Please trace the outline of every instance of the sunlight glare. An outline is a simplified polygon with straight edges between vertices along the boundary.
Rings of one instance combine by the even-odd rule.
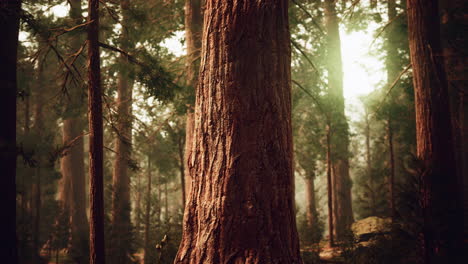
[[[359,119],[359,115],[348,110],[356,110],[359,112],[363,112],[363,106],[359,99],[360,96],[366,95],[378,88],[380,83],[385,80],[386,77],[384,69],[384,63],[379,58],[374,55],[370,54],[369,49],[371,44],[374,39],[372,33],[373,32],[372,27],[367,31],[351,32],[347,33],[344,29],[340,29],[341,41],[341,46],[343,63],[344,81],[343,93],[346,102],[347,114],[352,120]],[[376,46],[374,43],[374,49]]]
[[[55,16],[61,18],[67,16],[69,12],[69,6],[68,4],[64,4],[62,5],[57,5],[52,7],[51,10],[54,15]]]

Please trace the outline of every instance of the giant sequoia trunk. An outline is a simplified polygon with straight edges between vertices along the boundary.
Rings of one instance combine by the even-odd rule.
[[[2,173],[2,189],[0,193],[1,208],[6,217],[2,217],[1,228],[2,237],[0,240],[2,245],[0,250],[3,262],[8,263],[17,263],[16,230],[16,105],[17,83],[16,75],[17,55],[19,24],[19,20],[21,0],[0,1],[0,34],[3,38],[0,42],[0,61],[2,61],[0,68],[0,86],[2,89],[2,95],[0,98],[0,112],[2,123],[2,129],[0,129],[0,169]]]
[[[415,92],[417,145],[417,154],[423,163],[424,169],[421,176],[421,204],[423,211],[423,245],[426,263],[462,263],[460,258],[462,242],[461,238],[463,222],[460,205],[452,136],[452,128],[447,85],[439,33],[438,5],[437,0],[407,0],[410,50],[410,55],[413,68],[413,80]]]
[[[349,173],[348,148],[349,143],[348,132],[348,126],[345,114],[345,109],[343,93],[343,76],[341,52],[341,48],[338,19],[335,8],[335,1],[324,1],[325,17],[325,23],[327,34],[327,64],[329,92],[331,106],[331,136],[332,156],[331,154],[333,191],[332,195],[333,205],[333,216],[334,228],[333,232],[337,240],[343,239],[350,227],[353,221],[353,215],[351,202],[351,181]]]
[[[290,41],[288,25],[288,0],[232,1],[209,0],[206,3],[200,79],[196,94],[194,138],[188,167],[193,183],[185,211],[182,241],[174,263],[301,263],[294,213],[292,155],[290,76]]]
[[[89,239],[88,235],[89,231],[86,210],[86,204],[84,154],[84,142],[82,136],[84,127],[83,112],[83,83],[78,80],[77,83],[72,82],[68,88],[67,106],[63,123],[63,144],[68,147],[63,158],[61,160],[61,169],[62,179],[59,192],[59,198],[62,203],[63,209],[70,218],[70,228],[71,226],[69,249],[69,255],[78,263],[83,263],[87,262],[88,256]],[[78,24],[82,22],[82,15],[81,0],[74,0],[70,2],[70,16],[74,24]],[[71,41],[71,52],[76,52],[82,44],[82,38],[78,35],[74,35]]]
[[[468,122],[468,106],[467,102],[468,80],[468,64],[467,66],[468,53],[466,48],[468,45],[468,36],[465,31],[468,25],[468,18],[466,15],[468,8],[468,2],[463,0],[449,0],[447,1],[442,1],[442,23],[443,43],[445,63],[447,73],[449,94],[451,105],[452,119],[455,149],[455,156],[457,164],[460,186],[463,186],[463,194],[464,220],[468,220],[468,154],[467,147],[468,132],[466,125]],[[468,224],[464,224],[465,241],[468,241]],[[468,248],[463,251],[467,252]]]
[[[187,49],[186,75],[187,81],[187,85],[193,89],[197,86],[198,75],[200,62],[200,57],[203,19],[202,12],[202,0],[185,0],[185,33]],[[190,150],[192,146],[193,142],[194,116],[193,111],[193,106],[189,105],[186,118],[186,134],[184,156],[184,170],[185,168],[184,177],[186,178],[182,180],[183,195],[184,195],[183,199],[184,207],[187,196],[191,188],[191,179],[190,172],[187,165],[191,155]]]
[[[100,81],[100,66],[99,43],[98,39],[99,33],[99,0],[88,0],[88,20],[90,23],[88,26],[88,104],[89,126],[89,146],[90,198],[90,264],[105,264],[104,231],[104,214],[103,179],[103,133],[102,110],[102,93]]]
[[[132,118],[131,114],[133,81],[129,79],[127,71],[130,66],[126,57],[122,53],[119,60],[121,69],[118,74],[117,89],[117,135],[115,145],[116,154],[115,159],[113,175],[112,228],[112,240],[110,259],[110,263],[130,263],[129,257],[131,254],[131,246],[132,228],[130,220],[130,213],[131,209],[130,200],[130,179],[128,166],[131,156],[132,126]],[[127,51],[130,47],[130,43],[128,37],[128,31],[131,30],[128,26],[130,1],[126,0],[122,0],[121,5],[123,16],[121,22],[122,26],[121,41],[121,49]]]

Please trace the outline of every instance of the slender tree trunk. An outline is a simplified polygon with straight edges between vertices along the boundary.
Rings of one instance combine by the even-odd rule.
[[[391,121],[390,117],[387,121],[387,131],[388,141],[389,151],[390,167],[389,188],[389,204],[392,221],[393,223],[396,217],[395,196],[395,166],[393,136],[393,130],[391,122]]]
[[[348,148],[349,143],[348,128],[348,124],[345,115],[345,109],[343,94],[343,76],[341,52],[341,46],[339,30],[339,23],[335,8],[335,1],[324,1],[325,19],[325,23],[327,34],[327,61],[329,93],[331,101],[333,106],[331,122],[331,128],[333,131],[331,139],[332,151],[331,159],[332,163],[333,189],[333,198],[334,204],[333,209],[334,232],[336,240],[343,240],[351,225],[354,220],[352,208],[351,189],[351,181],[349,173]]]
[[[169,219],[169,212],[167,211],[169,211],[168,207],[169,209],[168,202],[168,185],[167,178],[164,184],[165,200],[165,206],[164,210],[165,212],[165,218],[164,218],[166,223],[168,223]]]
[[[78,84],[71,82],[68,88],[69,94],[67,104],[66,115],[63,122],[63,135],[62,140],[64,145],[68,147],[64,156],[61,160],[61,167],[62,179],[59,191],[59,199],[62,203],[63,209],[70,218],[70,228],[71,226],[69,249],[69,254],[72,259],[78,263],[87,263],[89,256],[89,239],[88,235],[89,231],[88,221],[86,213],[86,204],[84,150],[84,141],[82,137],[84,127],[83,112],[84,95],[83,90],[84,84],[78,80]],[[70,17],[75,25],[82,23],[82,15],[81,0],[73,0],[68,2],[70,3]],[[83,39],[80,35],[75,35],[71,41],[71,52],[75,52],[81,47]]]
[[[148,164],[147,179],[147,183],[146,204],[145,225],[145,240],[144,263],[147,264],[151,263],[150,260],[150,253],[149,255],[150,247],[149,241],[150,227],[150,222],[151,200],[151,182],[152,178],[151,171],[151,160],[149,155],[148,158]]]
[[[335,242],[333,229],[334,231],[333,212],[333,179],[332,175],[331,152],[331,130],[329,122],[328,121],[327,128],[326,140],[327,144],[327,184],[328,216],[329,238],[329,247],[334,247]]]
[[[450,0],[446,1],[440,1],[442,12],[442,29],[443,51],[448,80],[448,89],[451,106],[453,130],[455,147],[455,156],[458,170],[459,184],[462,188],[461,193],[463,193],[463,208],[464,211],[463,218],[465,222],[468,218],[468,150],[467,140],[468,138],[468,131],[466,127],[468,120],[466,113],[468,113],[467,95],[468,87],[468,69],[467,60],[468,55],[466,48],[468,45],[468,37],[465,30],[468,25],[468,18],[465,13],[468,9],[468,2],[463,0]],[[464,224],[464,241],[468,240],[468,224]],[[467,248],[463,251],[468,252]],[[466,242],[464,246],[468,247]]]
[[[460,207],[458,183],[454,156],[451,121],[447,84],[440,41],[439,26],[438,4],[437,0],[424,1],[420,0],[407,0],[410,51],[410,55],[413,68],[413,80],[415,92],[417,143],[417,154],[423,163],[424,170],[421,176],[421,204],[423,211],[423,244],[426,263],[462,263],[460,258],[461,254],[463,220]]]
[[[184,150],[184,145],[185,145],[183,137],[180,137],[178,141],[178,151],[180,163],[179,162],[180,176],[181,185],[182,199],[182,206],[183,210],[184,210],[186,202],[186,193],[185,174],[185,168],[184,163],[185,165]]]
[[[110,259],[111,263],[121,264],[130,263],[131,250],[132,228],[130,218],[131,207],[130,200],[130,177],[128,167],[131,157],[132,131],[132,93],[133,81],[128,78],[128,68],[130,65],[126,57],[121,53],[120,60],[121,69],[118,74],[117,89],[117,135],[115,145],[116,154],[113,175],[112,227],[112,240]],[[128,51],[130,47],[130,42],[128,32],[131,28],[129,26],[129,12],[130,4],[129,0],[121,0],[121,7],[123,15],[121,22],[122,27],[121,40],[121,49]]]
[[[392,22],[387,29],[387,38],[385,44],[387,54],[386,56],[387,82],[389,86],[398,75],[398,71],[399,67],[395,59],[398,54],[397,43],[395,43],[397,36],[398,32],[396,31],[395,22]],[[395,172],[395,151],[393,137],[392,116],[390,112],[387,121],[387,133],[389,152],[389,156],[390,172],[388,184],[389,184],[389,204],[390,212],[393,222],[397,214],[396,213],[394,192]],[[387,3],[387,10],[388,20],[391,21],[395,19],[397,15],[396,8],[396,0],[388,0]],[[392,95],[389,100],[390,104],[395,104]]]
[[[201,42],[203,21],[202,10],[202,0],[185,0],[185,31],[187,50],[186,75],[187,81],[187,85],[193,89],[189,94],[193,94],[197,84],[200,61]],[[191,188],[191,178],[187,165],[191,156],[191,153],[193,145],[193,134],[194,124],[193,105],[189,105],[188,108],[186,118],[186,135],[184,156],[185,154],[184,162],[186,171],[184,172],[185,194],[189,193]]]
[[[369,178],[369,187],[371,203],[371,215],[376,216],[377,214],[377,204],[376,199],[377,201],[375,186],[375,181],[374,176],[372,173],[371,146],[370,148],[370,125],[369,114],[366,108],[366,115],[365,119],[366,125],[365,131],[366,143],[366,156],[367,170],[367,174]]]
[[[137,176],[137,184],[135,194],[136,192],[135,210],[136,214],[135,225],[135,229],[137,233],[138,236],[140,232],[141,214],[141,177],[142,177],[140,173],[138,173]]]
[[[99,43],[98,39],[99,35],[99,0],[88,0],[88,20],[90,23],[88,26],[88,108],[89,122],[89,151],[90,157],[89,161],[90,177],[90,264],[105,264],[104,232],[104,208],[103,185],[103,133],[102,110],[102,90],[100,80],[100,64]]]
[[[231,1],[208,0],[206,5],[200,78],[196,93],[194,139],[189,167],[190,175],[198,175],[192,178],[192,187],[186,207],[182,239],[175,263],[297,263],[301,263],[294,211],[293,187],[290,78],[290,41],[288,21],[288,0]]]
[[[35,85],[35,99],[33,111],[34,119],[34,128],[33,126],[34,133],[40,142],[45,142],[47,137],[44,116],[45,114],[44,107],[46,99],[46,93],[45,89],[46,87],[44,69],[47,60],[46,55],[42,51],[45,45],[43,40],[39,38],[39,60]],[[37,157],[37,163],[34,169],[34,182],[32,185],[32,194],[31,199],[33,199],[32,203],[34,211],[33,236],[33,253],[34,263],[38,264],[40,261],[40,238],[41,232],[40,228],[41,218],[42,196],[41,183],[41,177],[43,173],[42,169],[46,167],[47,162],[44,156],[39,153]]]
[[[317,225],[317,212],[316,208],[315,187],[314,181],[315,177],[315,172],[312,172],[310,176],[309,174],[305,179],[306,191],[307,204],[306,211],[306,215],[308,228],[309,230],[313,230],[314,226]]]

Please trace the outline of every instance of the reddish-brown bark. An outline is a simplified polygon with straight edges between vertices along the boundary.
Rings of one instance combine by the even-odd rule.
[[[84,127],[83,112],[83,83],[79,81],[76,83],[71,83],[68,88],[66,115],[63,122],[63,132],[62,141],[64,145],[68,147],[61,161],[61,169],[62,179],[59,188],[59,200],[61,201],[63,208],[70,217],[70,225],[71,229],[69,247],[69,255],[78,263],[83,263],[87,262],[88,256],[89,239],[88,235],[89,231],[88,221],[86,213],[85,171],[84,158],[84,148],[83,131]],[[74,0],[70,2],[70,17],[75,25],[82,22],[82,15],[81,0]],[[71,41],[71,52],[76,52],[82,44],[83,38],[79,35],[75,35]]]
[[[116,153],[115,158],[113,174],[112,218],[112,236],[110,248],[110,262],[115,263],[130,263],[131,247],[132,228],[130,218],[131,207],[130,200],[130,186],[129,163],[131,158],[132,130],[132,94],[133,82],[128,75],[128,68],[130,65],[126,57],[122,53],[119,59],[121,68],[118,74],[117,87],[117,136],[115,142],[115,149]],[[128,39],[129,23],[129,14],[130,2],[127,0],[121,0],[122,17],[121,24],[122,25],[121,42],[121,49],[127,51],[130,49],[130,40]]]
[[[90,264],[105,264],[104,231],[104,210],[103,187],[103,133],[102,110],[102,90],[100,80],[100,64],[99,43],[98,39],[99,35],[99,0],[88,0],[88,19],[91,23],[88,26],[88,103],[89,129],[89,155],[90,191]]]
[[[438,0],[408,0],[407,5],[410,51],[410,55],[413,68],[413,81],[415,92],[417,147],[418,158],[423,162],[424,170],[421,176],[421,204],[423,212],[423,244],[426,263],[460,263],[462,241],[461,238],[463,223],[460,205],[452,135],[452,128],[446,76],[440,41],[438,6]]]
[[[200,61],[201,44],[203,20],[202,9],[202,0],[185,0],[185,34],[187,47],[186,68],[187,85],[194,90],[197,84]],[[183,195],[184,205],[185,207],[186,195],[190,192],[191,186],[191,179],[190,172],[187,165],[191,155],[190,151],[193,141],[194,118],[193,113],[193,105],[189,105],[188,108],[186,118],[186,134],[184,156],[184,168],[185,170],[182,188],[184,189]]]
[[[200,80],[196,94],[194,140],[188,165],[193,182],[186,207],[183,226],[183,238],[174,263],[301,263],[294,213],[292,155],[290,77],[290,41],[288,25],[288,0],[232,1],[210,0],[206,2]]]

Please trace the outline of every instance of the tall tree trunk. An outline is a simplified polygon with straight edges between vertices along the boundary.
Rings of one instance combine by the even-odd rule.
[[[111,263],[121,264],[130,263],[131,250],[132,229],[130,217],[131,208],[130,199],[130,177],[128,167],[131,158],[132,126],[132,94],[133,80],[129,79],[128,72],[129,63],[125,56],[121,54],[119,59],[121,68],[118,74],[117,87],[117,135],[115,145],[116,154],[115,159],[113,175],[112,217],[112,240],[110,259]],[[121,0],[122,18],[121,23],[122,27],[121,40],[121,49],[127,51],[131,48],[128,32],[131,28],[129,26],[129,12],[130,4],[129,0]]]
[[[328,215],[329,247],[334,247],[335,242],[334,231],[333,233],[334,228],[333,215],[333,179],[332,175],[331,152],[331,134],[330,121],[327,121],[326,135],[327,149],[327,199]]]
[[[307,225],[309,230],[313,230],[314,226],[317,225],[317,212],[316,207],[315,186],[314,182],[315,176],[315,172],[311,172],[305,179],[306,195],[307,203],[306,207],[306,211]]]
[[[398,50],[396,41],[398,32],[396,30],[395,21],[394,21],[397,15],[396,8],[396,0],[389,0],[387,3],[387,10],[388,20],[393,22],[388,26],[387,31],[387,36],[385,44],[386,52],[387,52],[385,61],[386,65],[387,75],[387,82],[389,87],[393,83],[398,74],[399,65],[395,59],[398,54]],[[395,174],[395,151],[393,139],[392,115],[389,112],[387,122],[387,136],[388,140],[390,172],[388,184],[389,184],[389,203],[390,213],[393,221],[396,215],[395,200],[394,194],[395,194],[394,188]],[[392,96],[389,100],[391,104],[395,103]]]
[[[415,98],[417,145],[417,154],[423,163],[424,170],[421,176],[421,204],[423,211],[423,245],[426,263],[462,263],[460,257],[461,253],[463,220],[460,207],[459,195],[452,136],[452,128],[447,85],[440,41],[438,5],[437,0],[407,0],[410,54],[413,69],[413,81],[415,92]]]
[[[135,210],[136,214],[135,225],[135,229],[138,237],[139,233],[140,234],[141,214],[141,178],[142,176],[139,172],[137,175],[137,184],[135,192],[136,193]]]
[[[327,33],[327,64],[329,92],[332,108],[331,124],[332,134],[331,138],[332,152],[331,159],[332,163],[333,189],[333,207],[334,235],[337,240],[342,240],[345,236],[351,225],[354,220],[352,208],[351,189],[351,181],[349,173],[348,148],[349,143],[348,124],[345,115],[345,109],[343,93],[343,76],[341,52],[341,46],[339,30],[339,23],[335,8],[335,1],[324,1],[325,19],[325,25]]]
[[[164,185],[165,201],[165,218],[164,218],[166,223],[170,222],[169,221],[168,202],[168,183],[166,178]]]
[[[370,144],[370,125],[369,114],[366,108],[366,116],[365,118],[366,126],[365,130],[366,152],[367,174],[369,178],[369,187],[371,203],[371,215],[376,216],[377,214],[377,204],[376,200],[377,200],[375,187],[376,187],[374,176],[372,173],[371,147]]]
[[[35,99],[33,110],[34,122],[33,131],[39,142],[45,142],[47,137],[44,116],[45,114],[44,107],[46,103],[46,86],[44,70],[47,62],[46,54],[42,52],[47,43],[41,38],[39,38],[39,60],[36,79],[35,82],[34,100]],[[34,211],[33,232],[33,253],[34,263],[38,264],[40,261],[40,238],[41,232],[40,228],[41,218],[42,196],[41,183],[41,178],[47,163],[44,153],[41,153],[40,146],[36,145],[36,149],[38,153],[36,158],[37,163],[34,169],[34,181],[32,185],[32,207]]]
[[[1,240],[3,245],[0,250],[2,259],[5,263],[17,263],[16,230],[16,110],[17,78],[16,79],[19,20],[21,5],[21,0],[13,0],[9,1],[0,1],[0,34],[3,38],[0,42],[0,59],[2,62],[0,68],[0,87],[2,87],[2,95],[0,98],[0,109],[2,124],[2,129],[0,129],[0,169],[3,175],[2,180],[2,189],[0,192],[0,199],[3,212],[8,217],[3,217],[1,222],[2,232]]]
[[[182,210],[184,210],[186,202],[186,195],[187,191],[186,187],[185,170],[185,165],[184,151],[185,141],[183,137],[180,137],[178,141],[178,151],[180,163],[179,162],[180,178],[181,183],[182,201]]]
[[[196,94],[194,141],[189,165],[190,175],[198,175],[192,179],[192,187],[186,207],[182,240],[174,263],[301,263],[294,211],[293,187],[290,78],[290,39],[288,21],[288,0],[232,1],[209,0],[206,3],[200,79]]]
[[[66,151],[65,155],[61,160],[61,167],[62,179],[59,192],[59,198],[62,203],[63,209],[70,218],[70,224],[71,230],[70,234],[69,253],[70,257],[78,263],[87,263],[89,256],[89,236],[88,238],[89,230],[88,221],[86,213],[85,171],[84,156],[84,141],[82,137],[84,127],[83,112],[83,89],[84,84],[78,81],[78,84],[72,83],[68,88],[70,95],[68,99],[66,113],[63,123],[63,136],[62,140],[64,145],[69,147]],[[70,17],[73,21],[73,25],[82,23],[82,15],[81,0],[73,0],[68,2],[70,3]],[[82,37],[76,34],[71,41],[72,47],[72,52],[76,52],[82,44]]]
[[[150,247],[149,237],[150,231],[150,222],[151,200],[151,182],[152,178],[151,169],[151,160],[149,155],[148,157],[148,161],[147,182],[146,203],[145,224],[145,239],[144,246],[145,244],[144,251],[144,263],[147,264],[151,263],[150,260],[150,253],[149,255]]]
[[[464,221],[468,220],[468,150],[467,141],[468,137],[466,125],[468,122],[468,106],[467,102],[468,80],[468,68],[467,61],[468,53],[466,49],[468,45],[468,37],[465,30],[468,25],[468,18],[465,13],[468,9],[468,2],[461,0],[449,0],[447,1],[440,1],[442,12],[442,31],[443,49],[448,80],[449,95],[451,106],[453,130],[455,147],[455,157],[457,162],[458,176],[463,195]],[[468,241],[468,224],[464,224],[464,241]],[[468,253],[468,248],[463,250]],[[468,247],[468,242],[464,245]]]
[[[390,166],[389,185],[389,205],[392,222],[394,221],[396,217],[395,196],[395,161],[393,133],[393,129],[390,117],[387,121],[387,133],[388,141]]]
[[[185,0],[185,33],[187,49],[186,75],[187,81],[187,86],[191,87],[193,91],[190,92],[192,95],[197,84],[200,61],[201,42],[203,21],[202,10],[202,0]],[[193,105],[189,105],[186,117],[186,134],[184,155],[185,173],[184,171],[185,194],[189,194],[191,187],[191,179],[190,172],[187,165],[191,156],[191,152],[193,143],[193,136],[194,122]],[[185,196],[183,200],[187,200]]]
[[[105,264],[104,232],[104,208],[103,185],[103,133],[102,110],[102,91],[100,77],[99,31],[99,0],[88,0],[88,20],[90,23],[88,26],[88,109],[89,121],[89,151],[90,157],[89,161],[90,185],[90,264]]]

